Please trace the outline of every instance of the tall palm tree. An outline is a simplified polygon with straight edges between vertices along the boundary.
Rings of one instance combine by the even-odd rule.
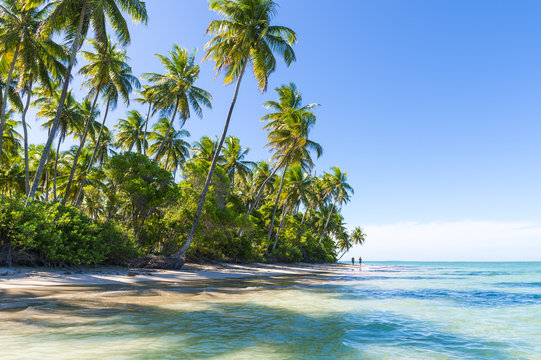
[[[2,136],[5,145],[4,150],[0,157],[2,164],[6,164],[20,153],[21,145],[21,136],[16,129],[19,124],[13,118],[14,111],[11,110],[6,113],[6,118],[4,132]]]
[[[347,183],[347,176],[346,172],[341,171],[338,167],[331,167],[332,174],[327,173],[324,178],[325,186],[329,195],[333,202],[327,218],[326,222],[319,240],[320,245],[326,232],[329,222],[334,210],[338,204],[341,208],[341,205],[346,203],[350,201],[351,196],[354,192],[353,188]]]
[[[191,229],[185,244],[175,256],[180,264],[193,239],[199,220],[215,167],[227,134],[228,128],[235,105],[243,76],[248,63],[252,64],[253,71],[261,92],[266,90],[270,74],[275,70],[276,65],[275,52],[283,57],[288,67],[295,59],[295,55],[291,45],[297,41],[295,32],[287,27],[271,25],[271,21],[276,13],[277,4],[272,0],[210,0],[210,9],[222,14],[224,19],[211,21],[206,32],[215,36],[205,45],[206,53],[205,59],[213,59],[216,63],[215,68],[218,73],[225,73],[224,83],[228,84],[236,81],[233,97],[226,119],[221,137],[208,173]]]
[[[209,162],[212,161],[218,145],[218,139],[213,139],[208,136],[203,136],[200,140],[194,143],[192,147],[193,156],[198,159],[205,160]],[[218,160],[218,164],[224,164],[224,159],[223,154],[221,153]]]
[[[231,192],[234,193],[235,185],[235,175],[242,181],[245,182],[247,176],[255,165],[254,162],[245,160],[250,148],[244,148],[240,145],[240,141],[237,137],[231,136],[226,137],[223,155],[223,167],[231,181]]]
[[[294,156],[301,160],[304,155],[297,153],[304,150],[308,163],[304,164],[305,167],[313,167],[309,154],[306,154],[306,150],[316,150],[318,158],[321,154],[322,150],[318,144],[306,139],[295,139],[290,136],[294,126],[297,126],[296,132],[302,137],[303,132],[307,133],[315,123],[315,117],[311,109],[319,104],[313,103],[302,107],[302,95],[298,91],[295,84],[291,83],[288,86],[283,86],[276,89],[279,96],[279,101],[267,101],[264,106],[275,112],[265,115],[261,120],[269,122],[265,125],[264,129],[270,130],[269,139],[274,138],[267,146],[271,147],[275,152],[273,159],[276,162],[268,181],[279,169],[284,168],[283,177],[288,166]],[[261,197],[266,182],[264,182],[258,191],[255,202],[249,210],[248,215],[255,209]],[[298,121],[303,118],[307,121]]]
[[[269,130],[267,147],[269,147],[275,152],[271,160],[276,164],[274,168],[283,168],[279,190],[277,194],[270,225],[268,236],[269,243],[274,225],[274,221],[289,164],[299,164],[303,170],[310,171],[314,164],[311,155],[312,150],[318,157],[322,155],[322,147],[317,143],[309,139],[309,134],[311,129],[315,124],[316,118],[311,109],[318,104],[302,105],[302,96],[293,83],[276,89],[279,95],[279,101],[269,101],[265,103],[266,107],[274,111],[264,116],[262,120],[267,122],[263,129]]]
[[[285,217],[289,212],[294,213],[298,207],[301,201],[305,197],[311,182],[311,178],[309,173],[305,172],[300,164],[296,164],[287,171],[285,180],[286,182],[282,200],[283,203],[282,216],[278,227],[273,246],[273,250],[275,249],[278,241]]]
[[[181,128],[190,116],[190,106],[198,117],[202,117],[202,110],[201,105],[211,109],[211,104],[212,96],[206,91],[194,85],[199,75],[200,70],[198,65],[195,64],[195,52],[191,54],[185,49],[180,48],[177,44],[173,44],[173,50],[169,52],[170,58],[162,55],[156,54],[159,58],[166,71],[166,74],[148,73],[143,75],[151,85],[152,92],[155,97],[157,107],[167,114],[172,113],[169,129],[165,135],[164,139],[168,139],[173,126],[174,121],[178,113],[181,120]],[[156,151],[154,160],[157,161],[159,155],[165,146],[165,142],[162,142],[160,148]]]
[[[53,3],[54,7],[41,28],[45,34],[64,31],[67,38],[71,43],[70,58],[65,72],[62,93],[51,131],[47,140],[42,157],[38,166],[34,180],[26,201],[34,197],[43,168],[48,158],[48,154],[60,120],[68,90],[72,70],[78,52],[87,34],[89,27],[93,28],[96,40],[101,43],[107,43],[107,23],[110,24],[119,42],[123,45],[130,43],[130,36],[128,26],[123,16],[121,9],[128,14],[133,20],[146,22],[148,18],[145,3],[139,0],[103,0],[99,1],[85,0],[58,0]]]
[[[153,126],[153,130],[148,137],[155,142],[150,146],[149,151],[150,154],[156,154],[161,148],[161,152],[157,154],[156,159],[157,161],[162,163],[164,169],[174,172],[183,165],[189,156],[190,144],[182,139],[190,136],[190,133],[184,129],[176,131],[177,130],[170,131],[170,121],[166,118],[162,118]],[[165,143],[165,147],[161,145]]]
[[[80,69],[79,74],[83,75],[88,79],[82,84],[90,89],[88,98],[93,98],[92,104],[80,142],[79,149],[75,155],[66,189],[66,195],[69,193],[80,153],[84,147],[88,133],[94,120],[91,116],[96,108],[99,95],[107,97],[107,91],[111,92],[114,99],[115,97],[115,90],[120,85],[112,86],[112,84],[118,83],[124,81],[128,82],[127,86],[131,91],[131,85],[139,86],[138,81],[131,74],[131,69],[126,62],[128,59],[124,50],[118,49],[116,44],[112,44],[109,38],[104,44],[93,40],[90,43],[94,51],[82,51],[83,56],[88,63]],[[126,73],[127,79],[119,79],[120,74]],[[108,106],[106,109],[104,120],[106,119],[108,111]],[[109,104],[109,100],[107,100],[107,107]],[[122,95],[127,98],[127,94]],[[66,200],[68,196],[63,196]]]
[[[66,60],[64,48],[56,43],[49,37],[39,35],[39,27],[47,15],[50,8],[49,4],[40,8],[39,3],[34,4],[19,0],[5,0],[0,6],[0,25],[3,30],[0,36],[7,54],[9,50],[13,50],[6,83],[10,83],[12,78],[17,77],[19,89],[25,90],[26,96],[30,98],[32,83],[39,79],[43,86],[49,86],[49,74],[53,73],[56,78],[60,78],[64,68],[61,61]],[[0,111],[0,134],[2,133],[6,114],[9,87],[5,87],[2,96]],[[25,172],[28,176],[27,160],[28,149],[27,140],[25,135]],[[26,134],[26,121],[25,117],[28,105],[23,110],[23,130]],[[0,135],[0,154],[2,151],[2,139]],[[26,103],[30,105],[31,100],[27,99]]]
[[[142,139],[142,143],[146,146],[143,149],[143,154],[147,156],[147,149],[148,145],[147,136],[148,125],[151,117],[156,110],[155,103],[157,97],[153,88],[147,85],[145,85],[141,91],[138,91],[141,96],[135,99],[138,102],[142,104],[148,104],[148,108],[145,121],[144,131]]]
[[[114,109],[120,96],[125,104],[129,104],[129,96],[134,87],[139,88],[140,84],[137,78],[132,75],[132,69],[127,63],[128,58],[125,50],[117,49],[115,44],[113,44],[108,40],[109,45],[106,48],[106,52],[102,55],[110,58],[111,66],[110,65],[107,81],[103,87],[103,95],[106,101],[105,112],[97,139],[95,148],[88,167],[87,172],[91,170],[100,144],[100,140],[102,136],[107,118],[110,108]],[[79,203],[84,185],[86,180],[83,180],[83,183],[76,198],[76,203]]]
[[[125,119],[119,119],[119,122],[114,126],[117,130],[115,137],[115,146],[123,150],[131,152],[134,146],[140,154],[146,149],[146,140],[143,135],[146,122],[140,112],[136,110],[129,110]]]
[[[59,135],[56,146],[56,155],[54,163],[53,182],[53,199],[57,200],[57,171],[58,161],[60,154],[60,146],[68,134],[80,131],[83,126],[84,116],[81,106],[75,99],[70,90],[65,100],[64,110],[60,119],[59,126],[57,129]],[[42,124],[42,128],[52,131],[54,117],[61,94],[57,90],[50,98],[48,89],[39,89],[38,94],[41,96],[34,102],[40,109],[37,114],[38,118],[49,119]]]

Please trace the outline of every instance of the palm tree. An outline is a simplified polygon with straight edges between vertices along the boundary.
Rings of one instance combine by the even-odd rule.
[[[213,139],[208,136],[203,136],[199,141],[194,143],[192,150],[194,158],[204,160],[210,162],[212,161],[218,145],[218,139]],[[219,164],[224,164],[224,159],[223,154],[220,154],[218,161]]]
[[[69,91],[65,100],[64,110],[60,119],[59,126],[57,130],[59,134],[56,147],[56,157],[54,162],[53,183],[53,199],[57,200],[57,186],[56,188],[58,159],[60,155],[60,146],[68,134],[72,133],[76,133],[81,130],[84,120],[84,115],[80,104],[74,98],[71,91]],[[41,108],[36,115],[43,119],[50,119],[42,124],[42,128],[49,129],[49,132],[52,131],[54,116],[59,103],[61,94],[56,90],[50,98],[48,89],[39,89],[37,93],[41,96],[35,101],[35,105]]]
[[[25,91],[28,98],[26,102],[27,106],[20,110],[24,113],[22,117],[25,147],[25,173],[28,177],[28,148],[26,122],[26,112],[30,103],[32,83],[39,79],[43,86],[49,86],[49,74],[52,73],[58,79],[64,68],[60,62],[66,59],[64,48],[53,41],[48,37],[39,36],[39,26],[47,15],[50,7],[49,5],[40,8],[38,4],[31,4],[18,0],[5,0],[0,6],[0,25],[4,29],[0,37],[7,50],[14,50],[6,81],[9,84],[14,76],[18,78],[19,87]],[[0,108],[0,134],[3,130],[7,105],[9,87],[5,87]],[[2,151],[2,137],[0,136],[0,154]],[[28,178],[25,183],[28,184]]]
[[[17,156],[20,152],[21,146],[20,139],[21,141],[21,135],[17,131],[18,122],[12,119],[14,111],[12,110],[7,112],[6,117],[4,132],[2,135],[3,141],[5,145],[4,149],[5,151],[0,155],[0,159],[2,164],[8,164],[10,159],[12,159]]]
[[[151,84],[152,93],[156,98],[156,106],[162,110],[166,114],[172,113],[169,129],[165,135],[164,139],[168,139],[173,126],[174,121],[178,113],[182,122],[181,129],[186,120],[190,117],[190,106],[198,117],[202,117],[202,110],[201,105],[211,109],[211,104],[212,96],[204,90],[193,85],[199,76],[199,65],[195,65],[195,52],[190,55],[186,49],[181,49],[177,44],[173,44],[173,50],[169,52],[170,58],[162,55],[156,54],[159,58],[166,71],[165,75],[154,73],[150,73],[144,74],[145,79]],[[165,142],[164,141],[156,152],[155,161],[162,152]]]
[[[325,234],[332,214],[337,205],[341,206],[346,203],[350,200],[351,196],[354,192],[353,188],[347,183],[347,176],[346,172],[341,171],[338,167],[331,167],[332,174],[327,173],[324,177],[325,186],[327,189],[327,193],[333,201],[332,205],[327,218],[326,222],[319,240],[320,245]]]
[[[142,104],[148,104],[148,109],[146,117],[142,142],[145,146],[143,148],[143,154],[146,155],[147,153],[147,149],[148,144],[147,139],[147,131],[150,118],[154,113],[156,111],[155,104],[156,95],[154,90],[152,87],[145,85],[142,91],[138,91],[141,97],[134,99],[138,102]],[[152,110],[154,106],[154,112]]]
[[[33,198],[37,189],[40,177],[46,162],[60,120],[68,90],[72,69],[75,62],[77,53],[83,42],[90,26],[94,29],[96,42],[107,43],[107,21],[115,33],[117,38],[122,45],[130,43],[130,36],[128,26],[120,9],[129,14],[133,20],[146,22],[148,18],[145,3],[139,0],[103,0],[99,1],[83,0],[58,0],[53,3],[53,8],[41,29],[45,34],[66,30],[67,38],[71,40],[70,58],[65,73],[60,101],[50,133],[31,188],[26,201]]]
[[[255,162],[244,160],[249,151],[249,148],[243,148],[240,144],[240,140],[236,137],[230,136],[226,138],[223,154],[223,167],[231,181],[231,192],[234,193],[235,185],[235,175],[242,181],[245,182],[247,176],[255,165]]]
[[[115,136],[115,146],[120,148],[122,150],[132,151],[134,145],[139,153],[145,151],[146,146],[146,141],[143,135],[146,122],[140,112],[136,110],[129,110],[125,119],[119,119],[119,121],[115,127],[117,129],[117,133]]]
[[[132,83],[138,87],[138,80],[131,76],[131,69],[126,62],[128,59],[124,50],[117,49],[116,44],[112,44],[109,38],[104,44],[93,40],[90,43],[95,52],[83,51],[83,57],[87,60],[88,64],[82,67],[78,73],[88,78],[83,85],[91,89],[87,98],[93,98],[91,109],[81,138],[78,152],[75,155],[66,189],[66,193],[63,199],[66,199],[70,190],[78,159],[80,153],[84,147],[88,133],[94,120],[91,115],[95,110],[98,98],[101,93],[105,97],[108,89],[114,93],[115,86],[110,85],[122,81],[127,81],[130,88]],[[128,78],[124,80],[117,78],[125,71]],[[104,122],[107,116],[108,108],[107,106]],[[127,98],[127,94],[122,95]]]
[[[166,118],[162,118],[153,126],[153,130],[148,137],[155,142],[150,146],[149,151],[152,154],[156,154],[161,149],[161,152],[156,155],[156,160],[163,163],[163,168],[169,171],[176,172],[176,170],[183,165],[189,156],[190,144],[181,138],[190,137],[190,133],[184,129],[176,131],[177,130],[170,131],[170,121]],[[165,143],[165,147],[161,145]]]
[[[361,227],[357,226],[353,230],[350,237],[352,244],[357,245],[362,245],[365,243],[366,239],[366,235]]]
[[[271,160],[276,164],[275,168],[283,168],[280,186],[276,199],[268,235],[269,243],[272,234],[276,212],[279,204],[280,196],[289,164],[299,164],[303,170],[311,170],[314,164],[311,155],[311,151],[315,151],[318,158],[322,153],[322,147],[317,143],[309,139],[309,134],[311,129],[315,124],[316,118],[311,109],[318,104],[313,104],[302,106],[302,96],[297,90],[296,85],[290,82],[289,86],[283,86],[276,89],[279,95],[279,102],[271,101],[266,102],[265,106],[275,112],[266,115],[261,119],[268,122],[263,128],[270,131],[268,137],[269,142],[267,146],[274,150],[274,154]]]
[[[185,243],[179,252],[175,256],[178,260],[178,265],[188,249],[195,233],[216,164],[226,137],[229,125],[239,91],[240,85],[248,63],[252,64],[253,72],[261,91],[266,91],[268,82],[268,78],[275,69],[276,65],[275,52],[282,56],[288,66],[295,60],[295,55],[291,45],[297,41],[295,31],[283,26],[274,26],[270,24],[272,19],[276,13],[277,4],[272,0],[210,0],[210,9],[222,14],[224,18],[220,20],[212,20],[206,32],[215,36],[205,45],[206,53],[204,60],[211,59],[216,62],[217,75],[222,72],[225,74],[224,83],[228,84],[236,81],[233,97],[219,142],[205,182],[192,227]]]
[[[288,170],[286,174],[286,183],[283,195],[283,205],[282,216],[278,227],[273,246],[273,251],[276,247],[285,217],[288,212],[294,213],[298,207],[301,201],[305,197],[311,182],[311,178],[309,174],[305,172],[300,164],[296,164]]]
[[[129,96],[134,87],[139,88],[140,84],[137,78],[132,75],[132,69],[127,63],[128,58],[125,50],[117,49],[115,44],[113,44],[108,40],[109,44],[106,48],[106,52],[102,55],[109,58],[112,65],[109,69],[109,73],[102,91],[106,100],[105,111],[101,126],[96,143],[96,146],[93,155],[90,160],[89,166],[87,172],[91,170],[98,150],[108,114],[110,108],[115,108],[117,104],[119,96],[123,99],[125,104],[129,104]],[[85,184],[85,179],[76,198],[76,203],[80,202],[82,190]]]

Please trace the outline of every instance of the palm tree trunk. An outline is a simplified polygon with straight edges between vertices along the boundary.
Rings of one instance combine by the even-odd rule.
[[[29,181],[29,165],[28,142],[28,133],[26,121],[26,115],[30,105],[31,96],[32,92],[32,81],[30,81],[27,87],[27,97],[25,106],[22,113],[22,119],[21,117],[23,128],[23,134],[24,150],[25,172],[25,195],[28,195],[30,186]]]
[[[293,149],[293,145],[288,151],[282,160],[273,170],[267,179],[263,182],[258,191],[254,202],[252,206],[249,208],[248,215],[250,215],[257,206],[263,194],[265,186],[280,168],[288,159],[290,154]]]
[[[11,82],[19,51],[20,45],[20,41],[18,41],[13,57],[6,81],[5,86],[5,90],[2,98],[2,102],[0,110],[0,161],[1,163],[1,158],[3,142],[3,134],[4,130],[5,122],[6,109],[8,100],[8,95]]]
[[[96,94],[91,108],[89,116],[86,123],[84,132],[81,138],[79,147],[78,147],[71,169],[69,178],[64,196],[62,200],[62,204],[65,205],[69,196],[71,185],[74,177],[78,162],[78,159],[83,148],[85,144],[87,135],[92,123],[93,119],[93,113],[94,113],[101,88],[99,85],[96,90]]]
[[[83,176],[83,180],[76,197],[74,203],[75,206],[78,206],[81,199],[82,192],[84,187],[86,183],[86,177],[92,168],[93,164],[99,148],[99,146],[107,117],[110,105],[110,99],[107,100],[106,110],[102,122],[96,143],[94,150],[91,157],[87,168]]]
[[[232,114],[234,109],[242,79],[245,72],[247,61],[246,61],[243,66],[235,88],[234,94],[227,116],[223,131],[209,170],[203,190],[195,216],[193,224],[188,237],[185,243],[179,252],[174,255],[177,260],[176,266],[178,267],[182,265],[182,259],[187,251],[193,239],[203,207],[215,167],[217,163],[225,138],[226,138],[228,129]]]
[[[166,161],[165,164],[164,168],[166,171],[169,163],[171,151],[171,149],[169,149],[167,153]]]
[[[152,102],[149,102],[149,107],[146,118],[145,124],[145,128],[142,141],[143,153],[146,157],[146,140],[148,123],[150,118],[150,114],[152,105]]]
[[[27,203],[33,198],[37,189],[42,172],[49,155],[50,149],[59,124],[60,119],[68,91],[71,73],[81,41],[82,30],[87,7],[87,0],[83,0],[81,12],[77,29],[75,35],[71,50],[70,60],[64,77],[64,82],[58,108],[55,117],[50,135],[47,140],[36,174],[34,178],[33,183],[27,198]]]
[[[307,215],[309,208],[308,206],[305,210],[305,212],[303,213],[302,222],[301,220],[301,225],[303,224]]]
[[[323,230],[321,236],[319,240],[319,244],[321,244],[322,240],[323,239],[327,228],[331,217],[335,207],[336,203],[336,201],[335,201],[332,206],[328,216]]]
[[[177,97],[177,98],[173,115],[170,122],[168,129],[160,146],[160,147],[156,153],[154,160],[155,162],[157,161],[160,154],[163,150],[165,146],[170,133],[172,129],[174,120],[176,116],[179,104],[179,97]]]
[[[271,242],[270,241],[272,234],[275,218],[279,202],[280,196],[282,191],[288,164],[286,163],[281,179],[281,181],[279,191],[277,195],[274,207],[270,226],[268,235],[267,242]],[[273,249],[274,251],[274,246]]]
[[[284,208],[281,218],[281,219],[277,232],[273,246],[272,251],[274,251],[277,245],[277,244],[279,237],[280,232],[286,215],[287,213],[287,208]]]
[[[53,176],[53,200],[56,201],[57,199],[56,183],[57,179],[57,166],[59,157],[62,135],[61,135],[58,140],[57,148],[56,151],[54,167]]]

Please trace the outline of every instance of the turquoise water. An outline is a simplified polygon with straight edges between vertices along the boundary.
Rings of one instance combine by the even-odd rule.
[[[340,265],[324,275],[299,276],[191,283],[182,286],[92,287],[76,290],[54,288],[49,292],[0,297],[0,358],[13,359],[368,359],[541,359],[541,263],[368,263],[362,268]]]

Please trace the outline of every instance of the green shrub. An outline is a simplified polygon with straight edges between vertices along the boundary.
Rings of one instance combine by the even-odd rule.
[[[128,233],[111,223],[101,223],[91,219],[78,209],[70,206],[64,206],[58,203],[46,203],[35,201],[25,208],[17,199],[0,198],[0,242],[4,248],[9,248],[10,251],[17,250],[33,255],[33,259],[42,264],[49,265],[57,265],[66,264],[71,265],[109,263],[122,263],[137,253]]]

